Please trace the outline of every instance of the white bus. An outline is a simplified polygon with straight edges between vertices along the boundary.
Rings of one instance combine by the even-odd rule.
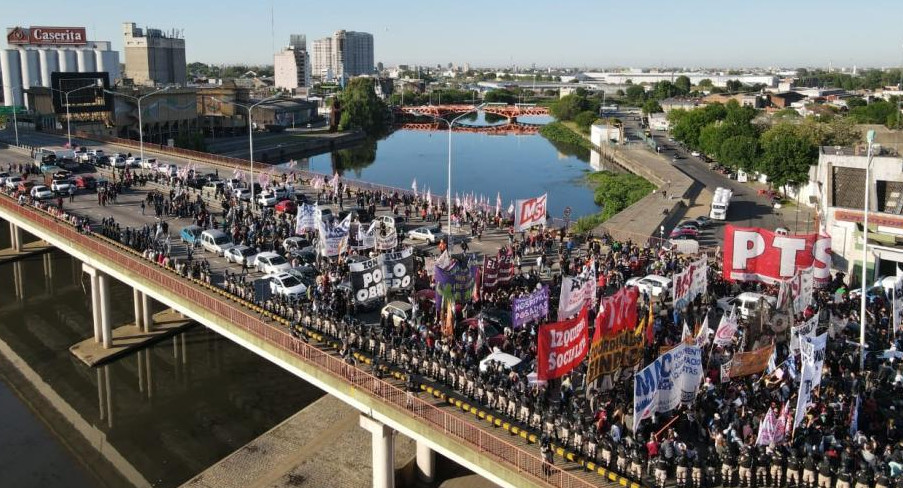
[[[712,201],[709,218],[716,220],[725,220],[732,196],[732,191],[727,188],[718,187],[715,191]]]

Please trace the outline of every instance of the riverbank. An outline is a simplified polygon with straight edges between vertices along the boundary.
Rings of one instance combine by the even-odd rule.
[[[556,121],[547,124],[540,128],[539,133],[545,138],[554,143],[560,143],[583,148],[587,150],[592,150],[592,144],[588,138],[574,131],[564,123]]]
[[[643,198],[654,190],[655,186],[642,177],[628,173],[617,174],[607,171],[600,171],[586,175],[586,180],[594,189],[594,201],[603,209],[598,213],[578,219],[574,229],[578,233],[589,232]]]

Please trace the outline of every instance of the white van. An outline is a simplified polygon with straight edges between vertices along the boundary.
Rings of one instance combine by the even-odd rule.
[[[738,315],[741,319],[746,320],[755,315],[759,310],[761,306],[762,300],[768,303],[772,308],[776,306],[777,301],[776,297],[753,292],[744,292],[735,297],[727,297],[719,299],[716,303],[716,308],[723,313],[729,313],[734,306],[736,306]]]
[[[235,246],[232,240],[231,236],[219,230],[206,230],[201,233],[200,240],[201,245],[206,251],[215,253],[221,257],[225,251]]]

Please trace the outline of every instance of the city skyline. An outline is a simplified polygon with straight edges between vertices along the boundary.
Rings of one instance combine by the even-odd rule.
[[[188,63],[272,65],[273,55],[287,45],[290,34],[305,34],[309,40],[330,36],[339,29],[373,33],[375,60],[387,66],[466,64],[476,67],[535,66],[550,67],[828,67],[897,67],[903,64],[903,33],[893,24],[903,5],[887,0],[872,2],[869,10],[856,10],[863,20],[859,25],[850,22],[848,3],[836,1],[762,2],[756,10],[727,6],[707,0],[658,5],[642,9],[625,9],[623,3],[576,0],[553,6],[520,5],[517,10],[502,4],[430,5],[429,9],[410,1],[386,2],[376,9],[371,2],[348,0],[338,9],[334,4],[316,3],[299,6],[285,0],[270,0],[248,10],[247,4],[229,0],[217,4],[217,12],[198,4],[165,0],[149,4],[131,4],[126,11],[110,0],[88,1],[89,7],[73,12],[63,0],[49,0],[39,12],[30,5],[16,4],[6,7],[6,27],[37,25],[86,26],[89,40],[111,40],[113,49],[123,51],[122,22],[135,22],[141,26],[183,30],[186,43],[186,55]],[[850,29],[866,29],[868,36],[849,34]],[[846,21],[841,28],[834,27],[842,17]]]

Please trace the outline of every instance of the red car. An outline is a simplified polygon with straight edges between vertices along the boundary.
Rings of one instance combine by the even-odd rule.
[[[697,230],[687,227],[683,227],[681,228],[677,228],[672,231],[669,236],[671,238],[676,238],[685,237],[694,238],[698,237],[699,233]]]
[[[295,214],[297,211],[297,205],[294,201],[286,199],[281,201],[276,204],[274,208],[277,213],[286,213]]]
[[[74,181],[77,188],[82,189],[92,189],[96,187],[97,183],[96,179],[92,176],[86,175],[81,175],[76,177]]]

